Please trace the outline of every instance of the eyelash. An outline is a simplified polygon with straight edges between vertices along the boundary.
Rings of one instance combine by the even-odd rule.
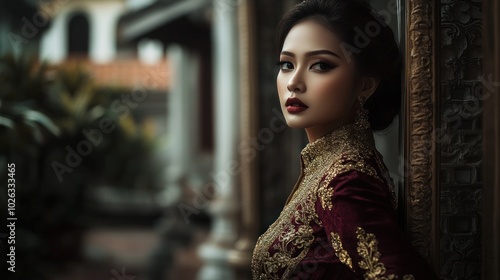
[[[314,62],[311,67],[317,64],[322,64],[327,67],[325,68],[327,69],[321,70],[318,71],[325,72],[326,72],[336,67],[336,66],[324,61],[320,60],[315,62]],[[287,63],[289,63],[294,64],[288,61],[279,61],[275,64],[281,69],[279,70],[290,70],[288,69],[282,69],[283,65]]]

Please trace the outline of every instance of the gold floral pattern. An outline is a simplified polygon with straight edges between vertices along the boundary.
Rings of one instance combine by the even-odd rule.
[[[365,230],[360,227],[358,227],[356,231],[358,242],[357,252],[361,257],[362,259],[359,263],[360,268],[366,271],[364,275],[366,280],[391,280],[398,279],[398,276],[392,274],[385,277],[386,269],[383,263],[379,261],[381,256],[378,250],[378,242],[374,234],[366,233]],[[405,275],[402,280],[411,280],[415,278],[411,275]]]
[[[363,172],[383,182],[374,168],[366,162],[368,158],[377,156],[372,131],[368,129],[361,130],[352,124],[347,124],[307,145],[301,152],[301,174],[279,217],[257,241],[252,258],[252,272],[254,280],[289,279],[297,266],[307,254],[314,241],[313,225],[322,226],[316,211],[315,206],[317,201],[321,202],[323,209],[332,209],[333,186],[329,185],[330,181],[339,174],[353,170]],[[340,239],[332,235],[335,239],[334,249],[341,261],[352,268],[352,262],[346,251],[342,247]]]
[[[334,194],[334,189],[331,187],[329,187],[329,181],[325,180],[318,189],[318,196],[320,200],[321,204],[323,208],[324,209],[328,208],[328,210],[331,210],[333,206],[332,202],[332,198]]]
[[[343,247],[340,237],[341,236],[337,233],[333,233],[332,231],[331,236],[331,240],[332,246],[335,251],[336,256],[337,256],[342,263],[346,265],[350,268],[353,269],[352,263],[352,259],[350,257],[348,253]]]

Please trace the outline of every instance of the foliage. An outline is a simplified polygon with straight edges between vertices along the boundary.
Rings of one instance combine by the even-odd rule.
[[[76,63],[57,67],[50,67],[29,57],[16,58],[10,55],[0,58],[0,131],[5,137],[0,137],[0,152],[5,155],[11,153],[35,157],[41,153],[54,154],[57,150],[66,152],[65,147],[69,146],[76,151],[80,142],[88,140],[83,131],[101,130],[100,124],[105,120],[109,120],[115,129],[110,133],[101,132],[104,141],[92,147],[93,151],[82,162],[83,168],[88,168],[99,173],[100,179],[112,184],[130,186],[131,179],[120,181],[118,172],[127,170],[127,159],[146,160],[152,155],[154,147],[153,137],[154,131],[135,122],[133,114],[120,114],[112,110],[111,103],[118,100],[124,89],[96,88],[87,72]],[[54,157],[53,160],[64,162],[63,158]],[[106,169],[110,172],[98,172]],[[144,166],[143,172],[149,170]]]
[[[120,114],[112,110],[111,104],[118,99],[123,90],[97,88],[87,72],[79,65],[50,66],[28,56],[15,57],[11,55],[0,57],[0,165],[0,181],[7,182],[6,164],[12,162],[16,163],[16,215],[23,218],[18,227],[18,239],[23,241],[19,248],[30,264],[19,264],[32,268],[35,261],[50,258],[63,258],[76,253],[59,244],[57,237],[84,226],[85,209],[84,199],[88,189],[95,185],[104,184],[123,188],[156,187],[159,172],[153,168],[151,161],[155,146],[152,135],[152,131],[135,120],[133,114]],[[100,142],[93,143],[84,132],[93,132],[101,133]],[[80,160],[77,164],[68,161],[69,150],[79,153]],[[1,204],[6,205],[6,187],[4,183],[0,195]],[[102,131],[103,122],[115,128],[111,131]],[[0,219],[5,220],[5,211],[0,215]],[[82,143],[87,143],[87,149],[82,149]],[[57,166],[62,167],[63,172],[58,172]],[[45,242],[50,239],[57,242]],[[5,262],[0,256],[0,261]]]
[[[37,68],[34,59],[28,58],[16,58],[11,55],[3,57],[0,61],[0,130],[5,136],[0,138],[0,148],[3,153],[10,151],[22,152],[33,149],[33,146],[43,145],[46,132],[56,136],[60,134],[60,130],[55,124],[40,108],[51,109],[43,103],[48,99],[44,89],[49,87],[49,81],[44,77],[47,67],[44,63]]]

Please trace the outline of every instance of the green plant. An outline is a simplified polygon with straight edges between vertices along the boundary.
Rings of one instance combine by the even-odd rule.
[[[85,227],[85,213],[84,196],[88,189],[101,183],[119,188],[152,187],[156,186],[158,172],[151,165],[151,157],[155,151],[155,143],[148,129],[135,121],[133,114],[123,115],[113,111],[111,104],[123,93],[125,89],[96,88],[87,72],[79,65],[50,66],[39,62],[32,57],[7,55],[0,58],[0,165],[0,180],[6,183],[6,163],[14,162],[16,166],[16,215],[23,218],[18,224],[19,253],[24,255],[28,263],[18,265],[33,268],[30,276],[24,275],[23,279],[37,278],[42,279],[43,260],[58,258],[66,259],[78,257],[78,243],[63,245],[57,241],[70,234],[78,236]],[[83,141],[88,141],[84,131],[99,130],[103,119],[116,128],[106,133],[102,132],[102,141],[92,146],[92,151],[81,158],[81,162],[59,178],[54,169],[55,161],[65,166],[69,149],[77,150]],[[6,202],[6,189],[1,189],[0,194],[2,205]],[[5,220],[5,213],[1,212],[0,217]],[[0,259],[4,263],[5,253]]]

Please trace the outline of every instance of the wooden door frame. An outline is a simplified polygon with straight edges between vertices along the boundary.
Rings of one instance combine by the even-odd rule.
[[[500,20],[498,16],[500,13],[500,3],[496,0],[483,0],[483,73],[483,145],[484,149],[483,154],[484,171],[483,172],[484,179],[483,196],[483,249],[483,267],[482,279],[500,279],[500,172],[499,174],[500,166]]]
[[[404,100],[404,155],[405,163],[404,204],[402,209],[405,214],[406,229],[414,246],[429,262],[437,273],[440,267],[439,240],[439,170],[440,166],[439,125],[439,56],[440,0],[409,0],[406,4],[406,35],[405,39],[406,63],[405,71],[406,83],[406,94]],[[496,0],[483,0],[483,86],[483,157],[484,163],[483,180],[482,259],[483,264],[482,279],[500,279],[500,205],[500,134],[500,21],[498,17],[500,13],[500,3]]]
[[[439,0],[409,0],[406,4],[405,76],[406,93],[404,97],[403,113],[404,153],[404,199],[402,210],[405,214],[406,229],[413,245],[432,266],[437,273],[439,270],[439,229],[438,225],[439,219],[439,142],[436,138],[439,118],[438,114],[439,102],[438,84],[439,62],[438,57],[439,35]]]

